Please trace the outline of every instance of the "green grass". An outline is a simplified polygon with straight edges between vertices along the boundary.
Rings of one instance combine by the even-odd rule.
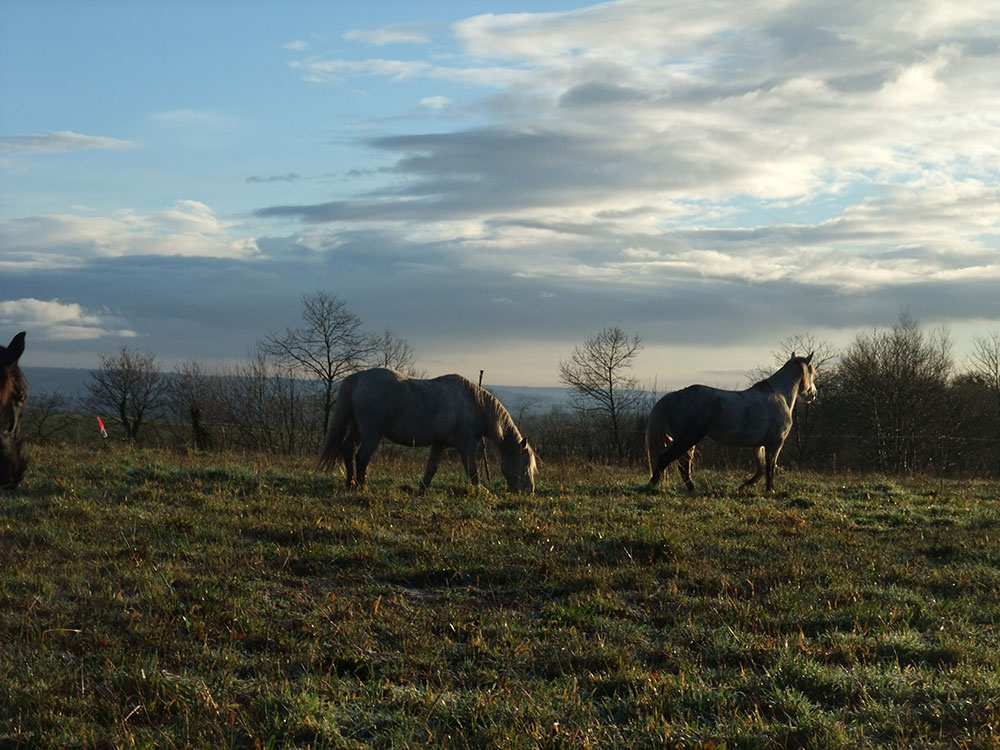
[[[641,469],[545,465],[535,497],[472,490],[449,461],[426,496],[414,494],[421,467],[405,456],[375,461],[367,493],[345,491],[339,478],[312,474],[307,462],[188,456],[107,446],[105,450],[37,449],[24,488],[0,496],[0,747],[286,747],[731,748],[996,747],[1000,737],[1000,483],[780,474],[775,495],[737,492],[738,477],[701,473],[699,495],[681,493],[674,475],[662,493],[648,493]]]

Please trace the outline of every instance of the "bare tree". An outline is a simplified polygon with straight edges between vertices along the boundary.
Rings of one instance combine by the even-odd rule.
[[[132,350],[125,344],[117,352],[100,354],[100,369],[90,371],[91,380],[87,385],[88,395],[85,403],[95,411],[107,413],[120,422],[128,440],[135,441],[146,418],[158,414],[165,404],[165,392],[162,375],[156,366],[155,356],[151,353]]]
[[[375,336],[371,338],[372,354],[368,362],[369,366],[392,368],[412,377],[418,376],[414,361],[414,352],[406,340],[396,337],[388,327],[381,335]]]
[[[836,348],[828,342],[818,339],[808,332],[794,335],[784,339],[778,344],[778,348],[772,352],[772,365],[757,368],[747,373],[752,382],[758,382],[768,377],[788,361],[793,353],[803,356],[813,353],[813,362],[820,376],[825,369],[832,367],[838,356]]]
[[[288,368],[293,375],[304,375],[319,381],[323,384],[323,423],[325,431],[335,400],[335,385],[337,381],[365,365],[373,356],[377,349],[371,337],[363,332],[361,319],[347,309],[345,303],[333,295],[318,291],[302,298],[304,325],[296,329],[288,328],[284,334],[269,333],[261,343],[263,350]]]
[[[207,374],[201,364],[193,360],[182,364],[169,380],[168,396],[172,413],[179,420],[190,425],[191,439],[196,450],[208,450],[211,446],[211,437],[208,427],[216,390],[213,386],[219,380]]]
[[[1000,330],[995,330],[983,337],[975,337],[974,342],[974,348],[970,358],[971,371],[987,388],[993,395],[1000,408]]]
[[[919,438],[945,434],[949,427],[944,423],[950,413],[947,402],[947,388],[952,368],[950,335],[946,329],[938,329],[927,334],[921,330],[915,318],[905,311],[890,330],[857,335],[844,354],[838,372],[838,397],[840,417],[856,431],[857,446],[862,453],[876,458],[877,468],[885,470],[911,470],[917,461]]]
[[[284,364],[268,353],[262,345],[250,351],[246,360],[221,370],[216,382],[216,401],[212,411],[217,411],[221,431],[230,444],[247,451],[280,452],[291,456],[306,447],[311,451],[322,436],[319,430],[319,387],[316,381],[299,378]]]
[[[625,458],[625,442],[623,436],[623,422],[626,414],[642,401],[643,395],[637,388],[638,380],[629,374],[634,360],[643,347],[640,337],[636,334],[630,337],[617,327],[610,327],[589,338],[582,345],[575,348],[569,360],[559,364],[560,381],[571,389],[571,399],[574,406],[583,413],[602,415],[607,418],[618,460]]]
[[[23,419],[26,433],[30,434],[34,441],[43,442],[53,439],[57,434],[66,430],[71,425],[71,399],[59,392],[50,393],[45,391],[39,391],[32,393],[24,411]]]
[[[989,451],[993,454],[993,467],[1000,467],[1000,415],[1000,329],[991,331],[988,335],[974,338],[974,348],[969,359],[970,374],[976,386],[985,390],[985,398],[973,408],[965,410],[967,414],[974,411],[983,412],[982,429],[977,431],[980,439],[985,441]]]

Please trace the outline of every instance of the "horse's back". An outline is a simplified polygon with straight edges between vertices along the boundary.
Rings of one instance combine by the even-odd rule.
[[[758,446],[766,441],[771,430],[767,394],[754,388],[743,391],[733,391],[697,384],[670,393],[662,398],[664,418],[674,438],[696,442],[707,436],[725,444],[736,446]]]
[[[380,406],[391,408],[401,396],[404,382],[408,378],[397,371],[385,368],[374,368],[354,373],[346,378],[341,389],[342,393],[345,391],[355,412],[376,410],[381,411]]]
[[[673,439],[695,441],[700,440],[710,429],[719,391],[708,386],[700,385],[691,385],[679,390],[668,393],[658,403],[666,429]]]
[[[351,396],[354,418],[362,432],[378,432],[394,442],[410,445],[427,445],[438,442],[453,442],[461,430],[473,431],[479,427],[473,423],[477,414],[473,407],[474,400],[468,389],[470,381],[458,375],[446,375],[431,379],[416,379],[386,368],[374,368],[357,374]]]

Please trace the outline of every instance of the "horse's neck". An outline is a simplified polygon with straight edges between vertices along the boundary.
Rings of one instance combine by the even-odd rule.
[[[521,435],[503,406],[490,395],[486,395],[481,402],[485,432],[485,437],[495,444],[502,451],[506,447],[520,445]]]
[[[512,422],[504,424],[504,420],[498,420],[494,429],[488,429],[487,435],[501,451],[510,450],[516,448],[521,443],[521,436],[517,428]]]
[[[793,371],[791,367],[784,367],[765,381],[775,393],[781,396],[787,404],[790,410],[794,408],[802,375]]]

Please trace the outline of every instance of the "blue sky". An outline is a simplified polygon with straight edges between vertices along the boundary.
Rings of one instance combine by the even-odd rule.
[[[263,334],[298,324],[302,295],[321,290],[338,296],[375,332],[387,327],[410,343],[425,373],[459,372],[500,385],[553,385],[573,347],[608,325],[639,334],[645,345],[634,374],[662,389],[696,381],[735,386],[791,336],[803,333],[838,346],[873,326],[891,325],[905,309],[927,326],[948,325],[960,356],[975,336],[1000,328],[1000,86],[1000,4],[993,2],[672,1],[574,2],[87,2],[0,0],[0,337],[28,329],[26,364],[91,367],[122,344],[155,353],[162,364],[240,360]]]

